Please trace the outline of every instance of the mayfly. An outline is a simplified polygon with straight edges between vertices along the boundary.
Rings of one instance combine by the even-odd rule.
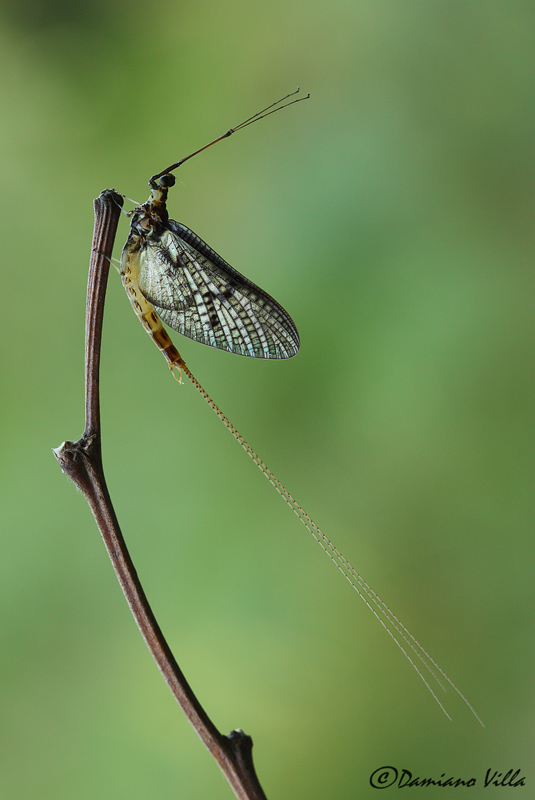
[[[448,677],[278,480],[214,402],[190,371],[162,325],[162,321],[181,334],[198,342],[233,353],[259,358],[274,359],[290,358],[299,351],[299,337],[293,320],[277,301],[232,267],[196,234],[184,225],[169,218],[166,206],[168,190],[176,182],[172,172],[192,157],[237,131],[300,100],[308,99],[309,95],[284,102],[300,91],[298,89],[150,178],[151,197],[132,212],[130,232],[122,253],[120,272],[124,287],[141,322],[172,368],[176,367],[187,376],[209,405],[338,568],[402,651],[446,715],[450,717],[428,681],[434,679],[442,690],[447,682],[461,698],[482,725],[480,718],[467,700]]]
[[[189,228],[169,218],[166,207],[168,190],[176,181],[170,172],[198,153],[247,125],[309,96],[293,100],[285,105],[279,105],[293,95],[288,95],[195,152],[177,162],[150,179],[151,196],[147,202],[135,209],[132,215],[130,231],[121,259],[121,277],[134,309],[146,329],[160,349],[181,367],[182,359],[175,350],[160,321],[164,322],[174,330],[195,341],[237,354],[268,359],[285,359],[295,355],[299,348],[299,336],[293,320],[277,301],[236,270]]]

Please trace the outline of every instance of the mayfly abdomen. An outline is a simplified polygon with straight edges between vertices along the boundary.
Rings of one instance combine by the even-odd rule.
[[[139,251],[123,256],[120,273],[123,285],[135,312],[145,329],[156,345],[162,352],[170,365],[179,364],[183,361],[181,357],[164,328],[152,304],[144,297],[139,286]]]

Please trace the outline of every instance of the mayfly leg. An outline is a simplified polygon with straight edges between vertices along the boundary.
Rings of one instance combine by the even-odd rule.
[[[235,132],[276,112],[293,104],[310,98],[310,93],[286,103],[284,101],[298,93],[301,89],[298,87],[295,91],[274,102],[236,126],[230,129],[220,136],[201,148],[176,162],[152,177],[148,183],[152,186],[160,178],[176,169],[186,161],[210,147],[214,144],[230,136]]]

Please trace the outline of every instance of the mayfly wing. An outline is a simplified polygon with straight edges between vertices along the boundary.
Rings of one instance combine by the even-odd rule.
[[[238,354],[265,359],[285,359],[295,355],[299,348],[299,337],[292,319],[276,300],[232,267],[190,229],[172,220],[168,220],[158,237],[148,241],[140,260],[139,288],[163,322],[184,336],[207,345]]]

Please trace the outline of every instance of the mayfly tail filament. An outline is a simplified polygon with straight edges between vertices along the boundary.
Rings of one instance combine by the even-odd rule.
[[[456,686],[389,608],[366,582],[293,497],[224,414],[181,359],[180,369],[185,374],[207,403],[275,489],[326,553],[394,641],[413,667],[431,694],[446,716],[451,718],[428,681],[435,680],[439,688],[445,691],[445,687],[438,676],[439,675],[451,686],[483,727],[483,722],[469,702]],[[427,670],[428,678],[424,675]]]

